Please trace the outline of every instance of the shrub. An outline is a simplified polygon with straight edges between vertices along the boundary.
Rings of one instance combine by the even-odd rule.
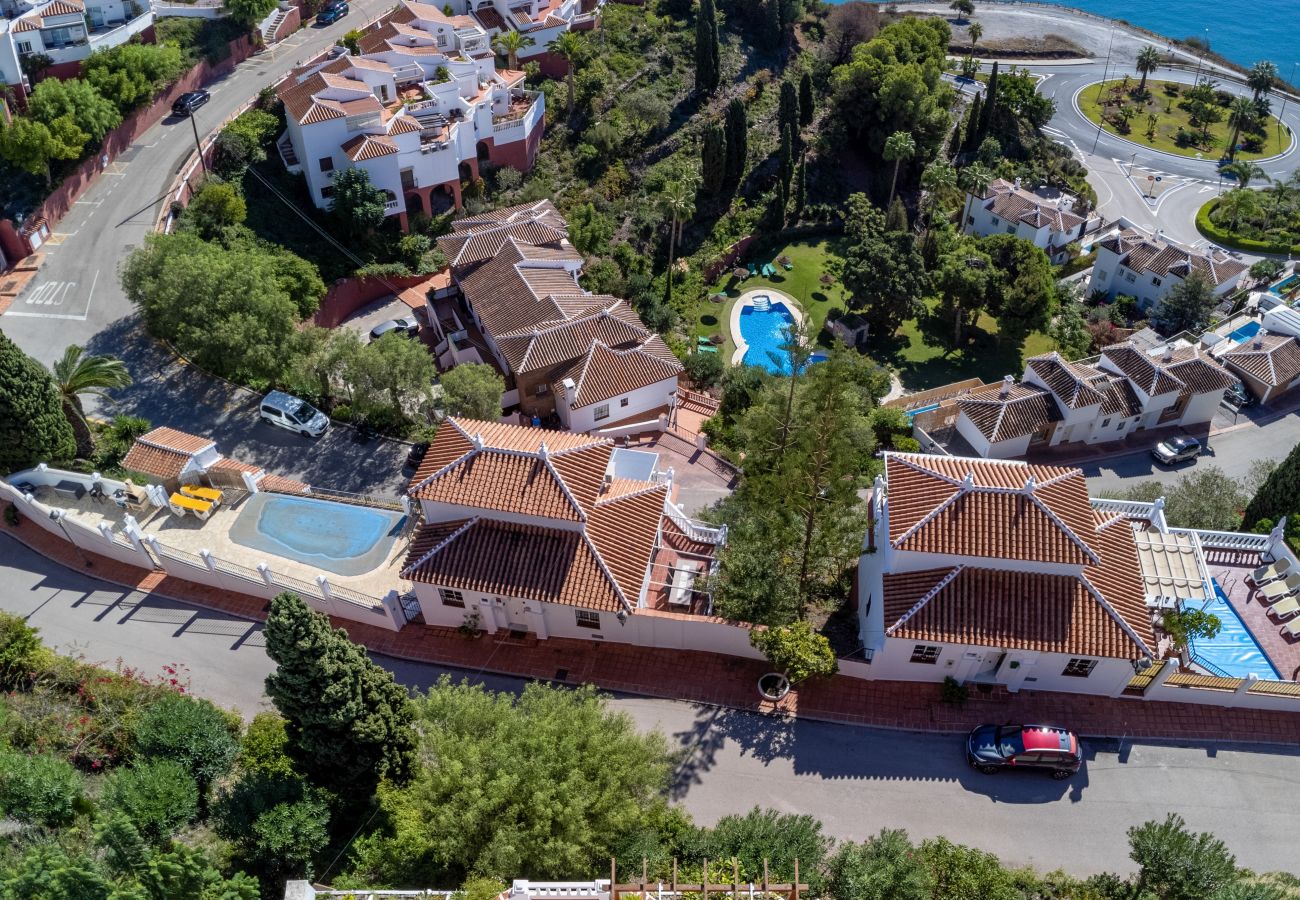
[[[202,797],[214,780],[229,771],[238,751],[238,724],[232,722],[230,716],[209,702],[172,693],[151,705],[140,719],[134,730],[135,747],[142,756],[171,760],[185,767],[195,780]]]
[[[31,627],[20,617],[6,613],[0,613],[0,687],[9,690],[27,685],[36,671],[48,664],[49,654],[42,645],[36,629]],[[11,504],[6,510],[15,510]]]
[[[964,705],[968,697],[968,687],[951,676],[946,676],[941,686],[941,699],[944,703],[960,707]]]
[[[241,769],[247,773],[257,773],[270,776],[292,776],[294,772],[292,762],[286,752],[288,738],[285,727],[285,720],[274,712],[263,712],[256,715],[248,727],[241,742],[238,761]]]
[[[822,635],[815,632],[807,621],[799,621],[787,626],[765,629],[756,629],[750,632],[750,643],[766,656],[775,669],[783,673],[792,685],[814,676],[830,677],[838,670],[836,658],[828,640]]]
[[[892,445],[894,449],[900,452],[917,453],[921,451],[921,445],[919,441],[911,436],[901,435],[895,435],[892,439]]]
[[[68,824],[73,818],[82,795],[81,778],[74,768],[63,759],[43,754],[27,755],[14,751],[5,751],[0,757],[0,813],[25,823],[55,827]]]
[[[1259,254],[1271,254],[1286,255],[1300,253],[1300,244],[1289,246],[1285,243],[1275,243],[1238,236],[1227,228],[1213,221],[1211,217],[1219,202],[1217,198],[1206,203],[1198,212],[1196,218],[1196,226],[1203,236],[1218,244],[1231,248]]]
[[[171,759],[157,759],[112,773],[108,777],[103,796],[103,805],[127,816],[145,838],[155,842],[163,841],[198,815],[199,794],[197,784],[181,764]]]

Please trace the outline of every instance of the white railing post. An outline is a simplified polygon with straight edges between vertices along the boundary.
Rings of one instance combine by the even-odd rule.
[[[325,575],[317,575],[314,580],[320,589],[322,596],[326,601],[330,601],[332,598],[329,582]]]
[[[216,573],[216,568],[214,558],[210,551],[206,549],[200,549],[199,554],[209,571]]]
[[[1259,679],[1257,675],[1250,673],[1245,676],[1240,685],[1235,689],[1234,694],[1239,695],[1247,693]]]
[[[255,494],[259,492],[258,483],[258,479],[254,477],[254,474],[246,471],[241,471],[241,477],[247,490],[251,494]]]
[[[411,514],[411,503],[409,495],[403,494],[400,499],[403,511],[405,515],[410,516]]]
[[[264,562],[262,562],[257,564],[256,568],[259,573],[268,587],[274,586],[273,576],[269,566]]]
[[[114,542],[113,531],[112,527],[106,522],[97,522],[97,527],[101,534],[110,542]]]

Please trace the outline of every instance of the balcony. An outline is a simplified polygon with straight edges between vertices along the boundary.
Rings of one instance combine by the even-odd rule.
[[[103,50],[118,46],[143,32],[154,24],[154,13],[151,9],[147,9],[135,18],[126,22],[95,27],[89,38],[89,44],[91,51]]]
[[[508,109],[502,114],[493,116],[494,132],[500,132],[522,123],[537,104],[542,96],[541,92],[536,91],[515,89],[511,91],[508,101]]]

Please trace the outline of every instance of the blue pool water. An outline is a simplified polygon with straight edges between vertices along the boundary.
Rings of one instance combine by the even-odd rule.
[[[1261,323],[1252,321],[1236,329],[1227,336],[1229,340],[1238,343],[1243,342],[1255,336],[1261,330]]]
[[[1191,639],[1191,656],[1194,662],[1201,663],[1212,672],[1238,678],[1252,674],[1262,679],[1281,680],[1279,675],[1239,616],[1228,601],[1217,581],[1212,581],[1216,596],[1213,600],[1205,601],[1200,608],[1218,617],[1222,625],[1220,632],[1212,639]],[[1186,608],[1196,608],[1195,601],[1184,601]]]
[[[795,321],[785,304],[778,300],[773,300],[766,310],[747,305],[740,311],[740,334],[749,346],[741,360],[746,364],[760,366],[776,374],[791,374],[789,354],[780,346],[788,340],[788,331]],[[823,354],[817,354],[812,361],[819,361],[816,356],[826,359]]]
[[[1300,275],[1292,275],[1270,288],[1270,292],[1278,296],[1285,296],[1292,291],[1300,287]]]
[[[257,493],[246,502],[230,532],[231,539],[241,545],[290,559],[340,575],[357,575],[377,567],[386,557],[401,529],[405,516],[399,512],[309,498],[267,493]]]
[[[940,406],[939,402],[918,408],[906,411],[906,415],[910,419],[920,414],[938,409]]]

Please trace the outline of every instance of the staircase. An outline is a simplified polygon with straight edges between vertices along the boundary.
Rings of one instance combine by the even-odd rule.
[[[269,46],[275,42],[277,31],[289,14],[287,9],[279,8],[262,23],[261,32],[264,44]]]
[[[771,307],[770,299],[764,295],[753,299],[750,304],[755,311],[765,312],[770,311]]]

